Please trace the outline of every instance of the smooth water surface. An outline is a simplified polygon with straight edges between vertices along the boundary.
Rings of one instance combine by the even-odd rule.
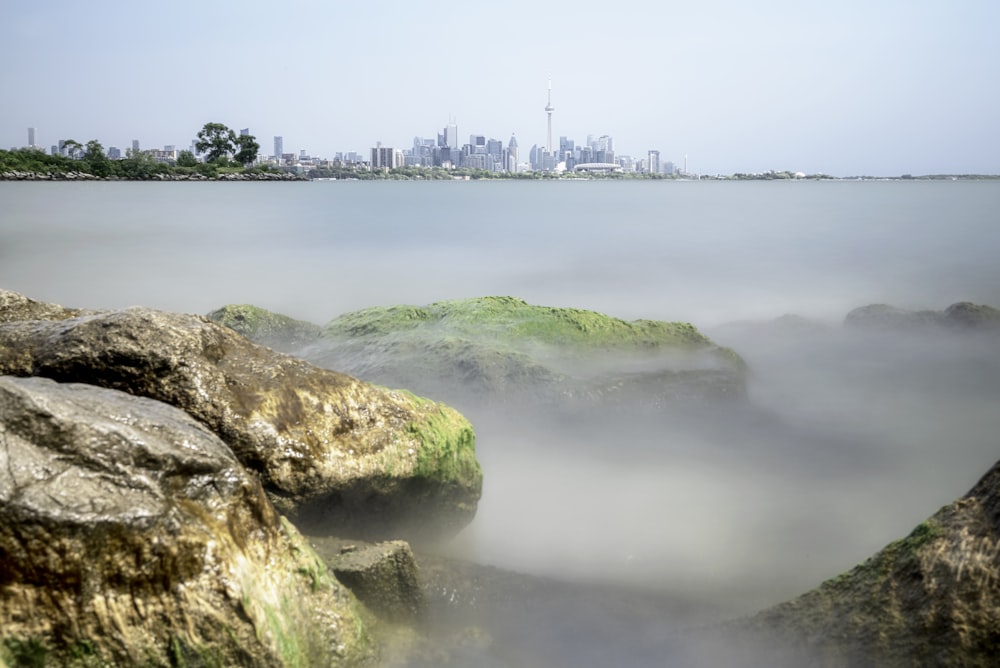
[[[474,418],[486,480],[478,518],[447,550],[486,563],[574,580],[605,581],[682,595],[729,613],[747,612],[794,595],[854,565],[968,489],[1000,455],[1000,356],[994,340],[925,336],[872,340],[846,334],[839,325],[849,309],[872,303],[939,310],[959,300],[1000,306],[1000,182],[495,182],[129,183],[0,183],[0,287],[75,307],[112,308],[139,305],[202,314],[228,303],[251,303],[316,323],[363,307],[509,294],[538,304],[587,308],[622,317],[690,321],[742,354],[751,365],[749,409],[655,420],[629,420],[597,414],[591,423],[527,420],[481,406],[458,406]],[[734,321],[767,320],[790,312],[807,317],[816,327],[794,332],[728,325]]]

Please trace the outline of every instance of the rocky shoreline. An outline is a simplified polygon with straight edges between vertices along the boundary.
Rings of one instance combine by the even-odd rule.
[[[322,666],[613,665],[624,649],[656,666],[669,659],[688,665],[938,665],[989,666],[1000,647],[1000,464],[994,466],[971,491],[856,568],[791,601],[742,619],[695,628],[671,626],[672,620],[695,618],[679,601],[600,586],[577,586],[434,556],[420,546],[455,534],[473,518],[483,486],[471,424],[450,406],[371,384],[275,350],[284,344],[322,359],[359,360],[358,350],[376,349],[378,366],[359,369],[396,381],[415,358],[441,363],[425,388],[451,387],[456,399],[473,389],[492,402],[531,385],[527,397],[540,405],[593,412],[612,388],[620,397],[655,395],[653,405],[721,398],[743,402],[744,362],[685,323],[625,322],[584,311],[532,306],[514,298],[498,297],[351,313],[321,327],[250,307],[226,307],[204,317],[137,308],[109,311],[66,308],[0,289],[0,665]],[[585,350],[621,365],[633,358],[685,365],[688,375],[605,367],[591,369],[588,394],[568,397],[565,389],[581,382],[562,373],[567,354]],[[961,303],[937,317],[992,337],[1000,320],[993,308]],[[881,307],[852,312],[848,325],[915,326],[929,319]],[[573,655],[574,636],[608,636],[600,655]],[[443,349],[431,338],[444,332],[449,342]],[[541,628],[567,637],[540,638]],[[529,647],[517,640],[534,634]]]

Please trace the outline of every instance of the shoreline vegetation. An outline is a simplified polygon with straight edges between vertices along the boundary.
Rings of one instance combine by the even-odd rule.
[[[113,160],[103,155],[77,158],[48,154],[38,149],[22,148],[11,150],[0,150],[0,181],[265,181],[362,180],[684,180],[942,180],[1000,180],[1000,175],[956,174],[839,177],[822,174],[804,174],[785,171],[723,175],[652,174],[644,173],[588,173],[531,171],[511,173],[461,168],[411,167],[372,170],[366,166],[345,166],[294,171],[263,165],[244,167],[229,161],[195,162],[191,165],[177,162],[159,162],[150,155],[138,152],[121,159]]]

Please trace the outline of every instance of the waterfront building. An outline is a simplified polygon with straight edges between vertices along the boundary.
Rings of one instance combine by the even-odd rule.
[[[657,150],[648,150],[648,159],[647,172],[654,174],[660,174],[660,152]]]
[[[283,150],[283,140],[282,136],[274,136],[273,138],[274,156],[277,163],[282,164]]]
[[[28,146],[32,148],[36,147],[36,128],[32,127],[27,128],[28,138]]]

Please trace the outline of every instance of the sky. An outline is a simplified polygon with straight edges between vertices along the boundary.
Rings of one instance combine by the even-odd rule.
[[[37,128],[36,142],[45,147],[67,138],[126,148],[137,138],[143,148],[186,147],[207,121],[250,130],[269,155],[275,134],[284,137],[284,151],[331,158],[335,152],[366,151],[377,143],[407,149],[415,136],[433,138],[453,118],[463,140],[473,133],[506,140],[515,135],[522,152],[546,142],[546,87],[552,79],[553,134],[584,143],[589,135],[614,137],[616,153],[644,157],[650,149],[694,173],[713,174],[790,170],[839,176],[1000,172],[999,3],[994,0],[848,0],[837,2],[789,0],[678,2],[671,0],[454,2],[369,0],[364,2],[185,0],[157,3],[128,0],[5,0],[0,6],[6,57],[0,60],[0,148],[26,145],[28,126]]]

